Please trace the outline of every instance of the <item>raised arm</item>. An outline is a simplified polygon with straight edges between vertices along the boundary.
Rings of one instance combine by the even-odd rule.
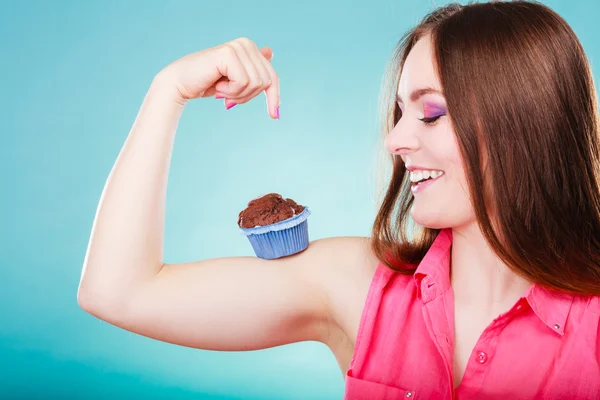
[[[339,266],[359,262],[352,253],[363,252],[368,247],[364,238],[332,238],[312,242],[304,252],[289,257],[269,261],[253,257],[220,258],[176,265],[164,265],[162,254],[167,181],[171,154],[178,122],[186,101],[198,97],[221,96],[239,105],[266,91],[269,116],[278,118],[279,90],[277,75],[269,63],[272,53],[268,47],[260,50],[248,39],[239,39],[220,46],[189,55],[168,66],[158,74],[151,86],[130,132],[109,176],[100,200],[85,259],[78,294],[78,303],[88,312],[112,324],[149,337],[186,346],[218,350],[245,350],[262,348],[303,340],[325,341],[333,324],[332,309],[335,303],[326,287]]]

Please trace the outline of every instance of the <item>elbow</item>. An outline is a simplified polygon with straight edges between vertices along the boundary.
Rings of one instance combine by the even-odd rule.
[[[77,292],[77,300],[79,307],[87,313],[100,320],[115,326],[127,329],[128,323],[128,317],[126,313],[127,307],[123,300],[116,297],[97,292],[80,286]]]
[[[77,293],[77,302],[80,308],[85,311],[89,313],[91,312],[93,301],[93,295],[89,294],[89,290],[84,289],[82,285],[81,284],[78,288]]]
[[[77,302],[80,308],[86,312],[94,316],[103,320],[115,319],[117,313],[123,311],[122,303],[113,296],[107,295],[89,288],[82,284],[80,284],[77,293]]]
[[[82,285],[80,285],[77,292],[77,302],[80,308],[86,312],[93,315],[98,317],[105,313],[99,311],[102,309],[106,309],[106,300],[103,296],[99,296],[99,295],[86,288]]]

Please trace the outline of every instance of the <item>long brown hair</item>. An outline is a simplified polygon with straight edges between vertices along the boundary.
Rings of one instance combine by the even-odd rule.
[[[441,7],[426,15],[422,22],[403,36],[395,49],[385,81],[387,90],[383,97],[382,134],[387,135],[398,122],[399,110],[394,99],[402,67],[412,47],[423,35],[431,35],[435,66],[443,90],[467,177],[471,200],[478,224],[487,242],[503,262],[526,279],[559,290],[577,294],[600,294],[600,126],[597,100],[590,66],[579,40],[564,19],[545,5],[534,1],[494,1],[488,3],[452,4]],[[392,175],[372,229],[372,249],[384,264],[401,273],[412,274],[440,231],[416,226],[408,215],[413,201],[407,172],[400,157],[392,155]]]

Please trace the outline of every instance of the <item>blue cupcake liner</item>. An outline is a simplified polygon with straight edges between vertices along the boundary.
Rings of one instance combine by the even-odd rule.
[[[307,218],[311,214],[309,209],[306,207],[301,213],[286,220],[273,224],[252,228],[240,228],[243,235],[247,236],[257,256],[264,259],[274,259],[294,254],[302,251],[308,247],[309,240],[308,233]]]

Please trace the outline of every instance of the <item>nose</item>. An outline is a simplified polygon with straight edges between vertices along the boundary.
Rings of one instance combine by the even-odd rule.
[[[419,149],[420,144],[417,136],[414,131],[414,126],[412,129],[404,124],[403,125],[401,119],[392,130],[388,134],[385,139],[385,147],[390,154],[404,156],[410,155]]]

